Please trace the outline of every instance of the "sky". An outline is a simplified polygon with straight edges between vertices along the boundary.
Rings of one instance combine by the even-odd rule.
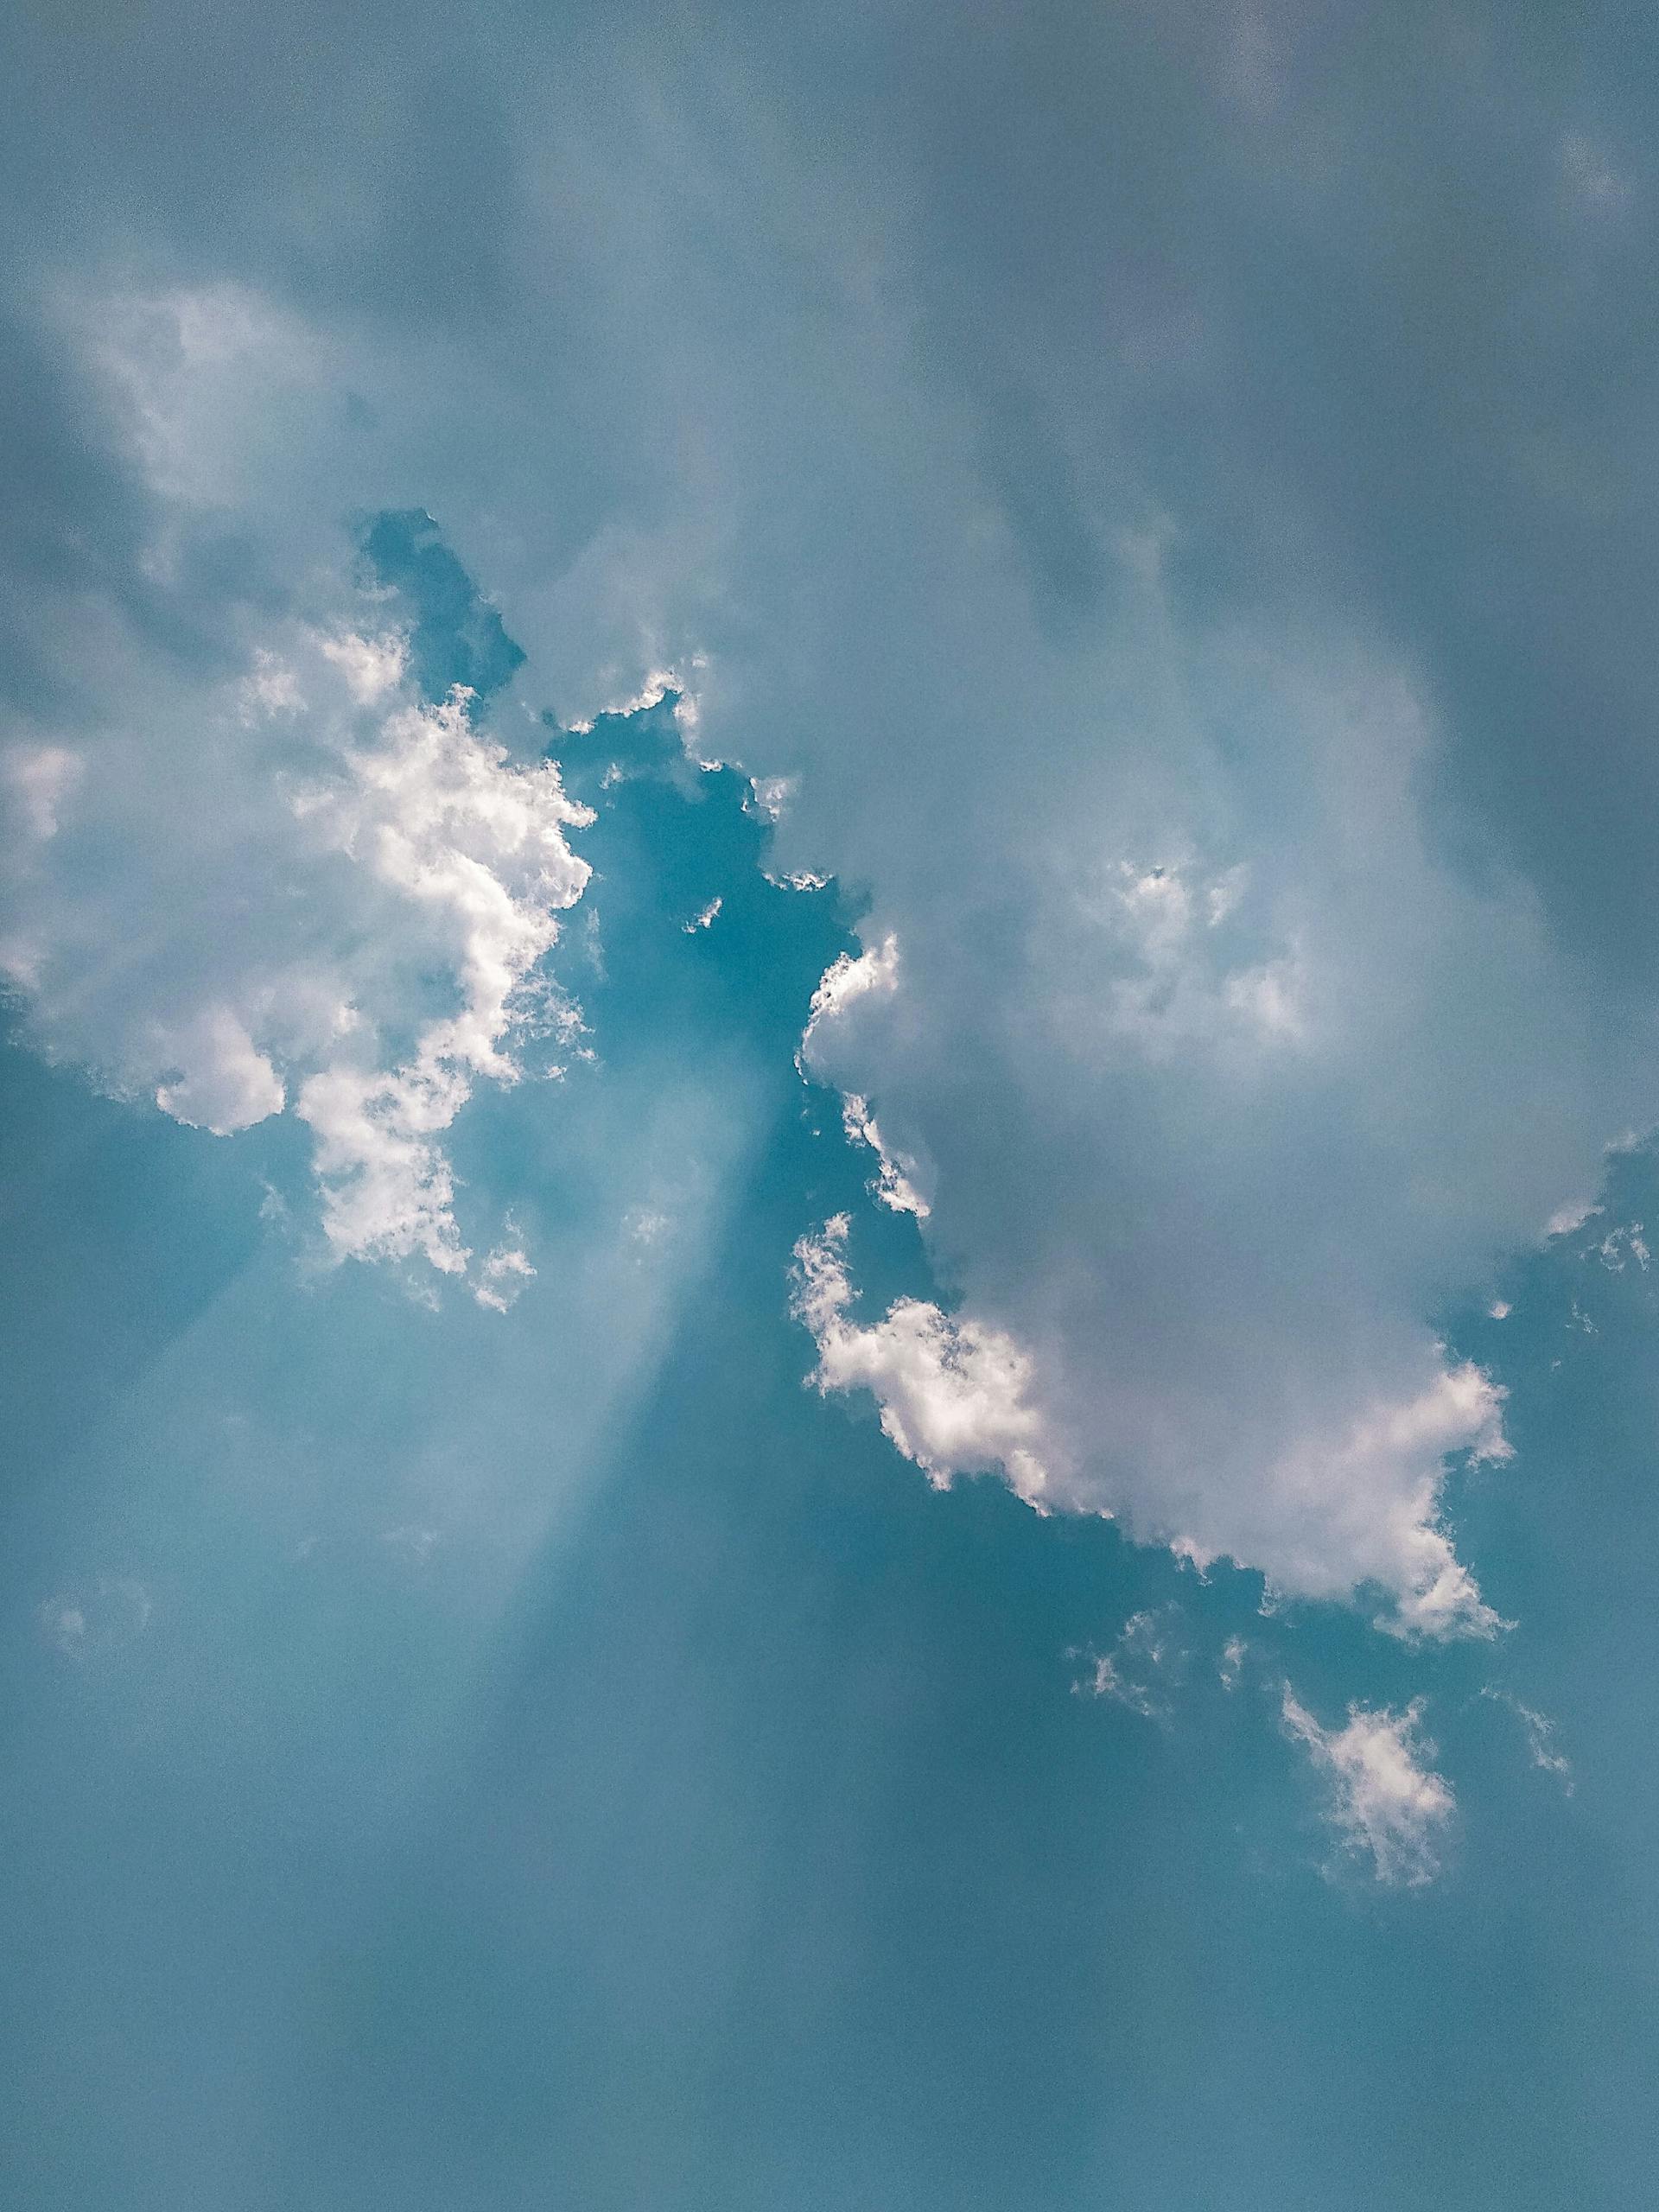
[[[1659,1204],[1659,683],[1652,665],[1658,61],[1652,23],[1621,10],[1212,5],[410,7],[30,10],[0,32],[0,1221],[1,2195],[61,2212],[1624,2212],[1653,2196],[1659,1999],[1656,1433]]]

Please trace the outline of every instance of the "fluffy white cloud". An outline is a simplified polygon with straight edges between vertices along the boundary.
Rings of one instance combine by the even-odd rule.
[[[254,1044],[245,1027],[234,1012],[222,1004],[213,1005],[171,1027],[157,1024],[155,1033],[156,1052],[182,1070],[177,1079],[157,1085],[155,1103],[178,1121],[223,1136],[250,1127],[283,1109],[286,1097],[284,1086],[268,1058]]]
[[[850,1313],[855,1294],[843,1258],[849,1223],[842,1214],[798,1243],[794,1312],[812,1332],[819,1358],[812,1380],[821,1393],[867,1389],[876,1398],[882,1429],[903,1454],[920,1466],[936,1487],[947,1487],[956,1475],[1000,1468],[1016,1493],[1040,1508],[1049,1479],[1041,1419],[1028,1402],[1031,1363],[1004,1332],[969,1319],[952,1320],[932,1302],[901,1298],[880,1322],[861,1325]]]
[[[474,1294],[479,1303],[496,1312],[507,1312],[537,1272],[522,1249],[515,1244],[504,1244],[490,1253],[480,1267]]]
[[[856,956],[842,952],[825,972],[813,995],[800,1050],[804,1067],[816,1065],[821,1031],[840,1021],[864,999],[890,999],[898,988],[901,971],[897,935],[892,931]]]
[[[1303,1745],[1326,1788],[1328,1818],[1348,1851],[1369,1859],[1379,1883],[1418,1886],[1432,1880],[1440,1870],[1439,1844],[1455,1808],[1452,1788],[1429,1764],[1435,1751],[1418,1733],[1423,1703],[1417,1700],[1402,1713],[1351,1706],[1345,1726],[1328,1731],[1302,1706],[1287,1685],[1282,1696],[1283,1723],[1294,1739]]]
[[[401,638],[365,629],[292,623],[249,653],[248,672],[94,730],[73,753],[64,747],[12,752],[7,785],[20,866],[11,872],[0,940],[31,1036],[54,1056],[81,1061],[118,1091],[146,1091],[175,1119],[225,1135],[289,1109],[313,1131],[327,1245],[337,1257],[418,1259],[443,1274],[465,1274],[471,1255],[456,1219],[444,1136],[478,1081],[515,1082],[524,1039],[568,1031],[573,1011],[538,971],[588,874],[566,833],[588,819],[547,761],[518,762],[472,721],[466,696],[426,705],[410,692]],[[500,1250],[484,1262],[477,1288],[486,1303],[504,1306],[529,1262]]]
[[[801,1051],[804,1069],[841,1090],[854,1125],[878,1117],[883,1154],[927,1160],[928,1241],[972,1317],[1020,1345],[1058,1466],[1044,1491],[1049,1506],[1118,1515],[1135,1536],[1261,1570],[1280,1595],[1327,1599],[1382,1592],[1381,1624],[1421,1637],[1490,1634],[1499,1625],[1454,1548],[1441,1503],[1452,1467],[1507,1458],[1501,1390],[1439,1344],[1425,1317],[1448,1289],[1478,1278],[1547,1214],[1565,1163],[1599,1161],[1604,1128],[1640,1087],[1640,1059],[1582,1004],[1524,889],[1504,877],[1465,884],[1433,856],[1420,798],[1427,726],[1408,686],[1363,666],[1310,689],[1307,671],[1222,650],[1193,664],[1188,696],[1206,706],[1154,761],[1126,729],[1115,752],[1030,799],[1011,791],[1001,850],[983,817],[937,820],[925,835],[962,854],[960,880],[887,885],[859,956],[837,962],[815,996]],[[1213,813],[1227,779],[1206,727],[1209,713],[1248,723],[1285,803],[1275,823],[1238,817],[1228,838],[1192,830],[1198,793]],[[1523,1147],[1507,1141],[1510,1099],[1522,1087],[1536,1106]],[[1154,862],[1089,849],[1116,822]]]

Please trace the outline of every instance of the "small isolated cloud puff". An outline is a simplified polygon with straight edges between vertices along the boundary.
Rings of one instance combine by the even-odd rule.
[[[346,623],[289,626],[253,649],[243,677],[130,705],[76,747],[13,753],[4,788],[12,866],[0,914],[0,951],[33,1040],[53,1057],[83,1063],[118,1094],[147,1093],[174,1119],[226,1135],[289,1109],[312,1130],[326,1243],[333,1257],[417,1259],[442,1274],[464,1275],[471,1256],[454,1215],[454,1180],[442,1141],[480,1078],[511,1084],[522,1071],[516,1041],[536,1028],[569,1031],[575,1015],[537,970],[589,874],[565,834],[592,817],[568,798],[551,763],[519,764],[474,723],[463,693],[433,706],[410,694],[401,639]],[[497,1252],[479,1281],[485,1304],[505,1305],[515,1266]]]
[[[1515,1716],[1524,1733],[1533,1766],[1541,1770],[1555,1776],[1567,1796],[1572,1796],[1575,1785],[1570,1760],[1556,1748],[1556,1724],[1549,1716],[1529,1706],[1507,1691],[1489,1684],[1483,1687],[1480,1694],[1483,1698],[1503,1706]]]
[[[1418,1736],[1423,1701],[1415,1700],[1402,1713],[1350,1705],[1347,1724],[1339,1730],[1325,1730],[1285,1686],[1281,1714],[1287,1732],[1306,1749],[1327,1789],[1327,1817],[1345,1849],[1369,1860],[1380,1884],[1421,1887],[1440,1871],[1436,1847],[1454,1811],[1454,1796],[1449,1783],[1430,1766],[1434,1747]]]
[[[1110,1651],[1103,1655],[1090,1649],[1074,1650],[1066,1656],[1088,1661],[1088,1672],[1072,1682],[1073,1694],[1110,1699],[1147,1719],[1162,1720],[1169,1716],[1168,1683],[1180,1673],[1186,1655],[1173,1644],[1171,1629],[1174,1606],[1139,1611],[1128,1618]]]
[[[821,1394],[866,1389],[876,1398],[882,1429],[902,1454],[919,1465],[937,1488],[946,1488],[957,1474],[1001,1469],[1014,1492],[1040,1509],[1048,1480],[1040,1417],[1027,1402],[1032,1363],[1006,1333],[973,1320],[948,1317],[934,1303],[906,1298],[895,1302],[883,1320],[865,1327],[849,1317],[855,1294],[842,1255],[849,1224],[842,1214],[797,1243],[794,1313],[812,1332],[819,1360],[811,1379]]]
[[[512,1245],[497,1248],[483,1262],[473,1293],[478,1303],[494,1312],[506,1313],[537,1273],[521,1248]]]

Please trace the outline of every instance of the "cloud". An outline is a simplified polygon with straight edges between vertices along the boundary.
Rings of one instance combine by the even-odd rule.
[[[1522,1726],[1534,1768],[1556,1776],[1567,1796],[1573,1795],[1574,1783],[1571,1762],[1556,1747],[1556,1724],[1547,1715],[1524,1703],[1506,1691],[1487,1684],[1481,1688],[1482,1697],[1505,1707]]]
[[[812,1381],[822,1394],[867,1389],[876,1398],[882,1429],[902,1454],[919,1465],[936,1487],[947,1488],[957,1475],[999,1468],[1017,1494],[1040,1508],[1049,1478],[1040,1418],[1026,1399],[1032,1382],[1030,1363],[1006,1334],[969,1319],[950,1319],[934,1303],[906,1298],[896,1301],[881,1321],[863,1326],[849,1315],[856,1296],[842,1256],[850,1224],[843,1214],[797,1243],[794,1313],[811,1332],[819,1357]]]
[[[1547,1222],[1544,1232],[1547,1240],[1570,1236],[1601,1211],[1592,1197],[1584,1197],[1563,1204],[1553,1211]]]
[[[1072,1683],[1073,1693],[1109,1699],[1147,1719],[1161,1719],[1169,1717],[1169,1681],[1178,1675],[1185,1655],[1173,1644],[1171,1625],[1173,1606],[1137,1611],[1128,1618],[1110,1651],[1103,1655],[1087,1648],[1066,1655],[1089,1661],[1089,1670]]]
[[[1402,1713],[1351,1705],[1345,1726],[1326,1731],[1285,1686],[1281,1713],[1287,1732],[1306,1749],[1326,1789],[1328,1818],[1347,1851],[1369,1860],[1379,1883],[1421,1887],[1440,1872],[1438,1848],[1456,1807],[1451,1786],[1428,1765],[1435,1749],[1418,1735],[1423,1701],[1415,1700]]]
[[[480,1266],[474,1294],[478,1302],[492,1310],[505,1313],[516,1302],[528,1281],[534,1279],[537,1272],[522,1249],[515,1245],[503,1245],[492,1251]]]
[[[223,1004],[207,1007],[193,1016],[156,1032],[156,1051],[184,1071],[175,1081],[160,1084],[155,1092],[156,1104],[178,1121],[223,1136],[247,1128],[283,1109],[286,1090],[268,1058],[256,1047],[243,1022]]]
[[[813,995],[801,1044],[802,1065],[815,1068],[818,1064],[823,1033],[840,1022],[864,999],[890,999],[898,988],[899,976],[899,944],[896,934],[890,931],[877,944],[865,948],[856,956],[843,951],[825,972]]]
[[[876,1071],[905,1129],[943,1154],[929,1179],[951,1249],[985,1285],[972,1299],[976,1321],[1016,1347],[1058,1466],[1040,1493],[1046,1508],[1122,1515],[1137,1536],[1163,1541],[1203,1567],[1223,1556],[1262,1571],[1280,1595],[1333,1599],[1375,1586],[1388,1600],[1378,1624],[1405,1637],[1490,1636],[1501,1625],[1455,1552],[1440,1507],[1448,1462],[1505,1460],[1502,1389],[1471,1363],[1451,1361],[1425,1330],[1369,1306],[1363,1275],[1325,1243],[1333,1224],[1311,1209],[1302,1165],[1236,1120],[1262,1082],[1261,1055],[1302,1054],[1300,1039],[1253,1010],[1243,1022],[1224,978],[1190,976],[1193,936],[1224,927],[1246,893],[1242,874],[1193,884],[1181,869],[1111,870],[1105,876],[1107,909],[1133,908],[1128,996],[1103,1001],[1113,1046],[1096,1072],[1052,1026],[1066,1013],[1065,996],[1032,991],[1019,1027],[1022,1065],[1011,1066],[981,1027],[987,1009],[955,1003],[944,1017],[906,988],[895,931],[831,967],[814,997],[800,1054],[806,1071],[842,1084],[849,1133],[861,1135],[873,1117],[854,1076]],[[977,1115],[968,1110],[956,1067],[970,1036]],[[1243,1096],[1232,1071],[1240,1052],[1253,1064]],[[1278,1077],[1292,1103],[1306,1070]],[[906,1156],[878,1130],[882,1160]]]
[[[865,1145],[878,1156],[878,1174],[870,1188],[879,1202],[893,1211],[909,1213],[924,1220],[931,1210],[912,1180],[919,1172],[916,1160],[890,1152],[867,1101],[855,1093],[847,1093],[842,1099],[842,1126],[849,1141]]]
[[[514,762],[459,690],[438,704],[414,695],[399,635],[345,624],[346,612],[385,618],[385,596],[336,594],[338,620],[277,624],[245,655],[242,673],[111,709],[73,749],[59,745],[8,753],[11,835],[26,863],[11,872],[0,937],[29,1038],[54,1058],[82,1063],[112,1090],[144,1095],[176,1120],[226,1136],[288,1109],[311,1130],[327,1248],[338,1258],[418,1260],[442,1274],[465,1274],[471,1255],[456,1219],[444,1137],[479,1080],[516,1082],[525,1040],[568,1033],[575,1016],[541,967],[588,874],[566,836],[591,817],[567,797],[550,762]],[[505,1303],[498,1254],[480,1279],[490,1303]]]

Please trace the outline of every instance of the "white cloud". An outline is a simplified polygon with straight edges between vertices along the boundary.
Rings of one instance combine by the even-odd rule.
[[[1088,1661],[1088,1671],[1072,1682],[1073,1694],[1109,1699],[1147,1719],[1163,1719],[1169,1716],[1170,1682],[1178,1675],[1185,1655],[1173,1644],[1172,1630],[1173,1605],[1137,1611],[1128,1618],[1110,1651],[1103,1655],[1090,1649],[1068,1653],[1068,1656]]]
[[[841,1020],[862,1000],[891,998],[899,987],[899,957],[897,936],[890,931],[877,943],[855,956],[842,952],[825,972],[813,995],[800,1050],[803,1066],[814,1067],[823,1031]]]
[[[842,1256],[849,1224],[843,1214],[798,1243],[794,1312],[812,1332],[819,1356],[813,1380],[821,1393],[867,1389],[876,1398],[882,1429],[902,1453],[920,1466],[936,1487],[947,1487],[956,1475],[1000,1468],[1016,1493],[1040,1508],[1048,1480],[1042,1423],[1027,1400],[1032,1381],[1031,1363],[1007,1335],[969,1318],[948,1318],[935,1303],[906,1298],[896,1301],[881,1321],[863,1326],[849,1316],[855,1294]]]
[[[1423,1701],[1415,1700],[1402,1713],[1351,1705],[1346,1726],[1328,1731],[1302,1706],[1287,1684],[1282,1695],[1282,1719],[1290,1735],[1303,1745],[1327,1789],[1327,1816],[1348,1852],[1369,1859],[1377,1880],[1387,1885],[1422,1885],[1440,1872],[1439,1844],[1454,1811],[1454,1796],[1449,1783],[1430,1766],[1435,1749],[1418,1734]]]
[[[1571,1235],[1602,1210],[1592,1197],[1585,1197],[1560,1204],[1550,1215],[1546,1224],[1544,1234],[1548,1240]]]
[[[748,810],[769,823],[777,823],[782,820],[798,787],[798,777],[779,775],[750,779],[750,794],[746,804]]]
[[[1503,1391],[1472,1363],[1440,1370],[1417,1395],[1369,1406],[1342,1433],[1301,1442],[1269,1470],[1263,1495],[1241,1510],[1241,1529],[1255,1517],[1261,1534],[1235,1535],[1224,1548],[1231,1557],[1265,1567],[1270,1579],[1286,1595],[1335,1597],[1360,1584],[1375,1583],[1390,1593],[1395,1604],[1377,1624],[1396,1634],[1431,1638],[1493,1634],[1501,1625],[1437,1520],[1446,1459],[1456,1452],[1477,1461],[1500,1462],[1511,1455],[1502,1428]],[[1213,1554],[1191,1534],[1181,1548],[1204,1566]]]
[[[1038,830],[1026,794],[1005,784],[1006,825],[992,813],[910,824],[917,851],[958,857],[914,893],[892,867],[859,957],[837,961],[816,994],[801,1052],[804,1068],[855,1101],[876,1100],[885,1152],[927,1160],[928,1234],[972,1313],[1033,1357],[1045,1430],[1067,1467],[1045,1491],[1050,1507],[1116,1515],[1136,1538],[1260,1570],[1284,1598],[1344,1600],[1375,1586],[1385,1626],[1423,1638],[1491,1634],[1499,1624],[1454,1548],[1442,1498],[1460,1462],[1506,1459],[1501,1390],[1440,1344],[1422,1319],[1448,1284],[1486,1274],[1546,1211],[1563,1160],[1599,1162],[1603,1128],[1586,1089],[1635,1084],[1636,1065],[1611,1033],[1536,1058],[1526,1041],[1541,993],[1570,1033],[1583,1012],[1524,893],[1503,880],[1472,889],[1440,873],[1425,849],[1416,768],[1427,734],[1410,689],[1379,670],[1321,686],[1254,652],[1243,664],[1220,650],[1188,685],[1273,760],[1288,812],[1245,841],[1187,830],[1125,835],[1152,808],[1177,823],[1223,780],[1203,724],[1166,731],[1168,760],[1151,761],[1129,731],[1087,801],[1075,775],[1059,775]],[[1522,1148],[1498,1141],[1516,1085],[1543,1104]],[[944,810],[956,785],[935,782],[929,797]],[[1104,857],[1095,830],[1117,816]],[[844,868],[844,832],[826,850]],[[1127,862],[1125,846],[1165,857]]]
[[[1243,863],[1208,877],[1189,859],[1147,867],[1121,860],[1107,871],[1103,889],[1082,902],[1121,947],[1118,973],[1110,986],[1109,1001],[1113,1026],[1152,1060],[1162,1060],[1193,1045],[1230,1035],[1264,1046],[1295,1043],[1304,1033],[1306,981],[1300,947],[1294,938],[1267,959],[1244,957],[1223,929],[1248,893],[1249,870]]]
[[[723,899],[717,894],[690,920],[682,925],[683,933],[691,935],[710,928],[722,909]]]
[[[49,804],[53,833],[7,887],[0,932],[31,1036],[53,1056],[83,1062],[114,1090],[147,1092],[175,1119],[225,1135],[289,1109],[312,1130],[327,1247],[335,1257],[418,1259],[443,1274],[464,1274],[471,1256],[457,1221],[444,1136],[479,1080],[516,1082],[526,1036],[569,1032],[574,1015],[538,969],[589,873],[566,836],[587,819],[547,761],[520,763],[472,721],[465,696],[428,706],[410,696],[400,642],[338,619],[326,625],[289,624],[251,649],[244,677],[144,702],[88,737],[70,771],[54,755],[20,772],[22,812],[36,831]],[[505,1304],[507,1282],[494,1255],[479,1279],[486,1303]]]
[[[1575,1789],[1571,1762],[1556,1746],[1556,1724],[1550,1717],[1522,1702],[1507,1691],[1488,1685],[1482,1688],[1481,1696],[1503,1706],[1512,1713],[1522,1727],[1533,1765],[1539,1770],[1555,1776],[1567,1795],[1571,1796]]]
[[[878,1156],[878,1174],[871,1188],[880,1202],[892,1211],[908,1213],[925,1220],[930,1210],[912,1180],[919,1172],[916,1160],[889,1149],[867,1101],[855,1093],[847,1093],[842,1099],[842,1126],[849,1141],[864,1144]]]
[[[504,1245],[491,1252],[480,1268],[474,1294],[479,1303],[500,1313],[508,1311],[516,1301],[528,1281],[535,1278],[537,1271],[522,1249],[515,1245]]]
[[[1328,1382],[1304,1394],[1295,1424],[1272,1422],[1241,1471],[1238,1408],[1217,1408],[1222,1424],[1205,1445],[1215,1463],[1164,1467],[1186,1417],[1193,1377],[1177,1376],[1163,1404],[1137,1402],[1141,1385],[1118,1402],[1096,1380],[1110,1369],[1110,1347],[1098,1341],[1078,1347],[1089,1378],[1069,1409],[1049,1374],[1042,1415],[1068,1471],[1043,1484],[1045,1508],[1116,1514],[1128,1506],[1136,1534],[1160,1539],[1203,1568],[1222,1556],[1261,1570],[1284,1596],[1340,1600],[1372,1584],[1389,1600],[1377,1624],[1401,1636],[1435,1639],[1493,1634],[1500,1626],[1441,1523],[1440,1502],[1448,1462],[1455,1457],[1496,1463],[1510,1456],[1502,1424],[1503,1391],[1471,1363],[1452,1363],[1432,1341],[1421,1343],[1389,1389],[1351,1377],[1350,1402]],[[861,1015],[874,1007],[891,1020],[903,995],[897,937],[889,931],[857,957],[841,956],[815,993],[800,1057],[804,1069],[833,1078],[846,1066]],[[1117,871],[1113,897],[1135,909],[1138,955],[1160,972],[1185,949],[1193,931],[1222,926],[1236,906],[1244,884],[1237,873],[1196,894],[1179,870]],[[1156,1011],[1142,1000],[1127,1029],[1160,1065],[1175,1044],[1213,1029],[1227,994],[1205,988],[1178,1021],[1168,994]],[[885,1140],[860,1092],[842,1089],[847,1133],[873,1146],[883,1165],[876,1194],[892,1206],[915,1194],[904,1169],[912,1163]],[[1139,1427],[1159,1457],[1136,1466],[1112,1449],[1114,1423],[1125,1421]],[[1074,1292],[1087,1285],[1100,1257],[1085,1249],[1065,1256]],[[1063,1194],[1039,1185],[1033,1207],[1046,1212]],[[1104,1252],[1122,1244],[1121,1227],[1101,1224]],[[1130,1208],[1147,1204],[1131,1182],[1123,1194]],[[1012,1156],[1007,1169],[1024,1179],[1027,1163]],[[1012,1348],[1020,1337],[997,1327],[995,1333]],[[1227,1325],[1250,1330],[1243,1314]]]
[[[251,1126],[283,1110],[286,1097],[285,1088],[268,1058],[256,1047],[244,1024],[229,1007],[212,1004],[183,1023],[156,1027],[156,1051],[162,1059],[176,1062],[181,1071],[175,1080],[161,1084],[155,1091],[157,1106],[177,1120],[223,1136]]]

